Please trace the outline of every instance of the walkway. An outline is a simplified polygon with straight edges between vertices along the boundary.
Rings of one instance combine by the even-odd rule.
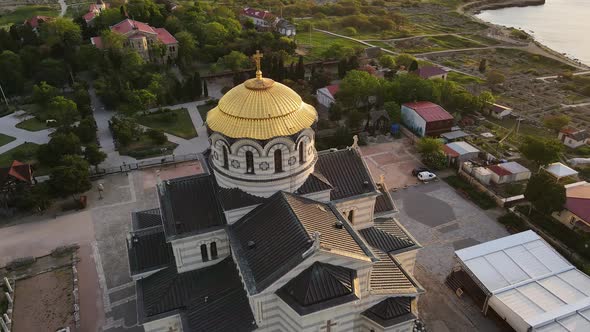
[[[47,129],[33,132],[14,127],[19,123],[33,116],[28,115],[23,111],[18,111],[11,114],[0,118],[0,133],[17,138],[13,141],[0,147],[0,154],[8,151],[26,142],[29,142],[37,144],[44,144],[48,142],[50,138],[49,135],[52,133],[53,129]]]
[[[556,79],[560,76],[556,75],[553,75],[551,76],[538,77],[534,79],[546,81],[548,79]],[[572,75],[575,76],[586,75],[590,75],[590,70],[585,70],[587,71],[582,71],[573,73]]]
[[[65,0],[58,0],[58,2],[60,6],[60,12],[59,17],[63,17],[65,14],[67,10],[68,5],[65,2]]]

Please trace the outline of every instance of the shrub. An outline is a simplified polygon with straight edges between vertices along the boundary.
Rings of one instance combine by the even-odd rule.
[[[167,138],[165,134],[159,131],[153,129],[149,129],[146,133],[149,138],[156,144],[161,145],[167,142]]]
[[[522,184],[514,183],[516,184],[511,184],[506,187],[506,193],[512,196],[514,196],[522,194],[524,191],[524,187]]]
[[[347,36],[354,36],[358,34],[358,31],[353,27],[348,27],[344,28],[342,33]]]
[[[529,229],[524,221],[514,213],[508,213],[498,218],[498,222],[499,222],[505,226],[511,233],[515,233],[524,231]]]
[[[36,257],[29,256],[27,257],[18,258],[10,262],[6,265],[6,269],[10,271],[10,270],[14,270],[32,265],[36,261]]]

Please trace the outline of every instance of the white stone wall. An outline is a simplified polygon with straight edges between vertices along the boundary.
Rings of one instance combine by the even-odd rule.
[[[394,257],[401,265],[405,271],[412,275],[414,274],[415,263],[416,257],[418,250],[414,249],[416,250],[407,251],[396,255],[394,255]]]
[[[213,265],[230,255],[230,249],[227,234],[224,229],[209,233],[202,234],[171,241],[178,271],[180,273],[197,269]],[[216,259],[211,259],[210,245],[213,241],[216,243],[218,255]],[[208,255],[209,260],[205,262],[202,261],[201,246],[203,244],[207,245]]]
[[[174,331],[183,332],[182,322],[179,314],[169,316],[161,319],[145,323],[143,325],[145,332],[165,332]]]
[[[419,129],[419,136],[423,137],[425,135],[426,125],[426,121],[420,116],[412,109],[406,106],[402,105],[401,109],[402,119],[402,123],[409,128],[413,133],[415,129]]]
[[[245,215],[258,206],[258,204],[254,205],[236,209],[224,211],[226,218],[228,224],[231,225],[238,221],[240,219]]]
[[[292,192],[301,186],[313,171],[317,156],[314,140],[314,131],[309,128],[302,131],[294,141],[289,137],[278,137],[271,140],[263,146],[257,141],[249,139],[241,139],[230,145],[222,135],[214,133],[210,136],[213,164],[216,170],[215,175],[219,185],[225,188],[239,188],[252,194],[268,198],[278,190],[283,190]],[[278,171],[275,162],[275,150],[282,150],[282,171]],[[253,172],[248,170],[246,156],[248,152],[252,153],[253,158]],[[227,163],[224,159],[227,154]]]
[[[323,202],[330,202],[330,194],[331,190],[326,190],[324,191],[323,191],[302,195],[301,196],[318,201]]]
[[[355,229],[361,229],[373,226],[374,212],[375,203],[376,199],[376,195],[371,195],[369,196],[364,196],[359,198],[355,198],[347,200],[335,202],[335,205],[337,208],[348,221],[349,212],[354,210],[352,224]]]

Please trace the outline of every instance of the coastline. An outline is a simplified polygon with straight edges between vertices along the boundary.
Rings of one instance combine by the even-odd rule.
[[[483,0],[469,3],[459,7],[457,10],[458,12],[468,16],[472,19],[495,29],[506,30],[512,28],[519,29],[515,27],[509,27],[493,23],[483,20],[476,16],[479,13],[484,10],[492,10],[505,8],[520,7],[537,6],[545,4],[546,0]],[[551,56],[557,58],[566,64],[571,65],[581,70],[590,68],[590,64],[586,64],[576,59],[570,57],[564,52],[557,51],[545,45],[536,39],[535,36],[526,31],[518,29],[527,35],[529,39],[528,42],[534,45]]]

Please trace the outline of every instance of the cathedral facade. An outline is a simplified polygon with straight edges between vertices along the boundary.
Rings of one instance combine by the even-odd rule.
[[[396,209],[385,185],[374,181],[356,146],[341,150],[316,151],[314,129],[318,117],[315,109],[289,88],[262,76],[258,69],[257,76],[230,90],[208,114],[206,122],[211,146],[201,157],[204,174],[162,181],[157,186],[159,208],[132,213],[133,228],[127,242],[131,274],[136,282],[139,323],[148,331],[412,331],[417,316],[416,301],[423,290],[413,277],[415,257],[420,245],[395,219]]]

